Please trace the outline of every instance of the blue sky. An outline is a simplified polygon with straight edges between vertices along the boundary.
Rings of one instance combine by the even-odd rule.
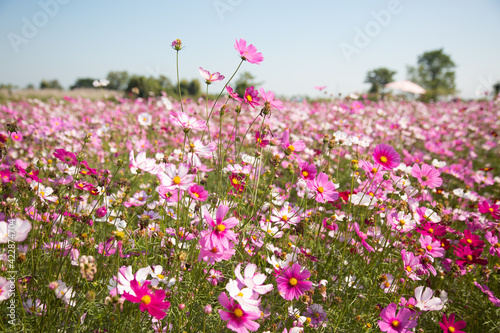
[[[233,46],[236,38],[243,38],[255,45],[265,58],[261,65],[245,63],[240,71],[250,71],[266,90],[272,90],[279,94],[318,96],[314,86],[327,86],[328,92],[345,94],[366,91],[370,85],[363,82],[368,71],[382,66],[397,71],[396,80],[406,79],[407,65],[415,65],[419,55],[426,51],[443,48],[456,64],[456,83],[462,97],[473,98],[480,91],[491,89],[491,85],[500,80],[500,0],[471,1],[467,0],[385,0],[329,1],[194,0],[185,1],[149,0],[145,1],[119,0],[100,1],[94,0],[0,0],[0,83],[11,83],[23,87],[30,83],[37,85],[43,79],[58,79],[66,88],[82,77],[104,78],[110,70],[126,70],[130,73],[155,76],[163,74],[175,79],[175,52],[169,47],[172,40],[180,38],[185,46],[180,55],[180,76],[188,79],[199,78],[198,67],[230,77],[240,61]],[[214,93],[223,86],[217,82],[211,88]]]

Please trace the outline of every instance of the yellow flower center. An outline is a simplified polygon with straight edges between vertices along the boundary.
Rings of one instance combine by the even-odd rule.
[[[304,177],[308,177],[309,173],[308,172],[304,170],[302,173]]]
[[[386,156],[381,156],[380,159],[381,162],[386,163],[388,160]]]
[[[289,145],[288,148],[291,152],[295,151],[295,147],[293,145]]]
[[[403,226],[407,223],[403,220],[400,220],[399,223],[402,227]]]
[[[448,331],[452,333],[455,332],[455,328],[453,326],[449,326],[448,329]]]
[[[432,250],[432,246],[431,245],[427,245],[426,248],[429,252],[430,251]]]
[[[472,244],[472,240],[471,239],[467,239],[466,242],[470,244]]]
[[[324,188],[322,187],[318,187],[317,190],[319,193],[323,193],[324,192]]]
[[[242,292],[240,292],[236,295],[242,297],[244,296]]]
[[[395,328],[399,327],[400,323],[397,319],[395,319],[391,322],[391,326]]]
[[[288,219],[287,215],[283,215],[282,218],[283,221],[287,221]]]
[[[141,299],[141,303],[146,304],[144,305],[148,305],[151,301],[151,297],[148,295],[144,295]]]
[[[239,182],[237,178],[233,178],[232,181],[232,182],[234,185],[238,185]]]
[[[494,211],[495,210],[491,207],[490,206],[489,210],[492,214]]]
[[[181,181],[181,178],[179,176],[175,176],[173,179],[173,181],[175,185],[179,185]]]
[[[408,272],[411,272],[412,270],[411,266],[407,266],[406,269]]]
[[[195,192],[194,194],[196,198],[199,198],[201,196],[199,194]]]
[[[298,282],[297,279],[294,278],[290,278],[289,283],[292,287],[293,286],[297,285]]]
[[[164,278],[164,275],[160,274],[157,274],[157,277],[161,280],[165,279]]]
[[[385,282],[384,285],[387,289],[388,288],[390,287],[390,283],[389,282]]]
[[[473,259],[472,255],[467,255],[466,257],[467,261],[472,261]]]
[[[235,316],[239,318],[243,316],[243,312],[240,308],[236,308],[238,309],[235,309],[233,313],[234,313]]]
[[[252,98],[250,95],[247,95],[247,100],[248,102],[252,102],[253,99]]]
[[[432,233],[434,232],[434,229],[433,228],[429,228],[429,232]]]
[[[225,227],[226,229],[225,225],[221,224],[218,224],[216,228],[218,232],[222,232],[225,231]]]

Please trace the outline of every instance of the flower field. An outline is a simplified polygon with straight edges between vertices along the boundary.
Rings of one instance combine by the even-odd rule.
[[[429,104],[414,101],[320,100],[315,102],[278,100],[272,92],[250,86],[241,97],[230,88],[231,78],[199,68],[209,90],[222,91],[217,100],[176,100],[169,96],[109,101],[68,97],[44,102],[33,99],[1,104],[0,163],[0,325],[1,331],[38,332],[325,332],[500,332],[500,176],[499,167],[500,101],[440,102]],[[243,67],[265,60],[255,47],[240,39],[235,46]],[[182,44],[178,39],[171,45],[180,57]]]

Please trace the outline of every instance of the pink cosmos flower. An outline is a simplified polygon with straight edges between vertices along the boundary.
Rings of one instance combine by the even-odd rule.
[[[154,175],[158,172],[158,168],[156,164],[156,160],[153,158],[147,158],[145,150],[141,152],[134,158],[134,152],[135,151],[131,150],[129,156],[130,165],[129,166],[132,174],[137,174],[137,170],[139,170],[150,173]]]
[[[269,104],[269,106],[273,107],[279,110],[283,110],[284,108],[283,103],[279,100],[275,99],[275,95],[272,91],[268,91],[267,94],[264,89],[260,87],[259,91],[259,95],[263,98],[265,104]]]
[[[435,258],[444,257],[444,253],[445,251],[441,246],[441,242],[438,240],[434,240],[432,236],[426,235],[421,235],[419,241],[426,254],[430,256],[432,261]]]
[[[497,256],[500,257],[500,242],[498,236],[493,234],[491,231],[487,231],[485,235],[485,239],[492,245],[489,249],[490,254],[493,255],[496,253]]]
[[[233,249],[234,245],[230,242],[228,248],[216,247],[212,247],[208,246],[208,237],[206,237],[209,232],[207,231],[202,231],[199,242],[200,246],[200,252],[198,257],[198,261],[201,262],[202,260],[206,261],[210,261],[212,263],[228,260],[235,254],[235,250]]]
[[[310,191],[308,194],[309,197],[314,197],[317,202],[323,203],[326,201],[334,201],[339,198],[339,194],[335,190],[336,188],[334,183],[328,180],[328,175],[322,172],[317,176],[317,178],[311,181],[309,179],[307,182],[307,186]]]
[[[399,311],[399,313],[396,313],[397,307],[396,303],[390,303],[380,314],[381,320],[378,321],[378,325],[382,332],[393,333],[408,333],[412,331],[408,330],[417,326],[417,321],[409,319],[414,315],[411,310],[404,308]]]
[[[1,276],[0,277],[0,302],[1,302],[9,298],[10,296],[10,287],[12,283],[12,282]]]
[[[0,243],[8,243],[9,241],[22,242],[26,239],[28,235],[32,228],[31,223],[27,220],[21,219],[16,217],[13,222],[9,229],[9,223],[2,221],[0,223]]]
[[[247,87],[244,94],[244,99],[242,100],[246,103],[247,103],[254,108],[257,106],[261,105],[258,103],[260,99],[258,96],[258,93],[256,89],[255,91],[253,86],[250,87]]]
[[[310,277],[310,273],[306,268],[301,271],[301,267],[298,263],[294,263],[292,266],[282,270],[280,275],[276,278],[277,285],[281,296],[286,300],[299,299],[299,297],[307,291],[312,287],[312,282],[306,280]]]
[[[260,312],[259,306],[261,301],[258,296],[254,298],[254,294],[252,290],[244,286],[240,287],[238,281],[231,279],[226,285],[226,289],[230,297],[236,301],[241,307],[243,311],[250,312]]]
[[[498,307],[500,307],[500,299],[497,298],[489,288],[488,286],[484,284],[485,285],[480,284],[476,281],[474,281],[474,283],[481,291],[487,295],[490,301],[494,305]]]
[[[236,40],[234,47],[238,51],[242,60],[246,60],[250,63],[256,64],[260,64],[264,59],[264,58],[261,53],[257,51],[256,47],[251,44],[247,46],[246,44],[246,40],[242,39],[238,40],[240,41]]]
[[[302,151],[306,148],[306,146],[302,140],[299,140],[291,144],[289,140],[289,129],[286,129],[283,135],[281,143],[281,147],[285,150],[285,153],[289,152],[289,154]]]
[[[170,120],[173,124],[178,126],[182,128],[184,132],[188,132],[191,130],[205,130],[208,128],[207,127],[204,122],[193,117],[188,116],[186,113],[182,112],[179,113],[172,111],[170,115]]]
[[[152,316],[157,319],[163,319],[166,315],[165,311],[169,309],[170,305],[170,301],[164,301],[166,294],[165,290],[156,289],[154,293],[148,288],[150,281],[145,281],[141,286],[138,281],[134,279],[131,281],[130,285],[134,293],[134,296],[126,292],[123,295],[124,298],[131,302],[140,304],[139,307],[142,312],[147,311]]]
[[[500,219],[500,206],[498,205],[493,204],[491,205],[486,201],[484,200],[483,202],[478,204],[478,208],[480,213],[485,214],[491,214],[492,218],[496,219]]]
[[[224,220],[223,220],[229,210],[229,206],[222,205],[218,207],[216,214],[216,221],[214,221],[208,212],[205,212],[204,216],[207,222],[212,229],[206,236],[207,241],[206,245],[210,248],[220,248],[229,249],[229,241],[236,241],[236,234],[230,229],[236,226],[240,222],[234,217]]]
[[[186,147],[187,153],[187,160],[191,166],[198,167],[202,165],[200,157],[207,158],[212,158],[212,152],[217,149],[217,145],[213,142],[211,142],[206,145],[204,145],[202,141],[198,139],[193,140],[195,141],[189,143]]]
[[[224,80],[225,77],[218,72],[212,74],[201,67],[199,67],[199,71],[201,75],[205,80],[206,84],[210,84],[213,82]]]
[[[157,173],[157,176],[160,181],[161,185],[171,188],[185,191],[191,186],[196,175],[192,174],[189,174],[189,170],[188,166],[184,163],[180,163],[178,168],[173,164],[169,164],[165,165],[164,170]]]
[[[223,321],[228,321],[227,328],[235,332],[240,333],[247,333],[250,331],[256,331],[259,329],[260,325],[253,320],[260,319],[260,312],[247,312],[242,309],[240,305],[235,302],[233,298],[229,298],[225,292],[223,292],[219,295],[218,299],[220,303],[225,310],[219,309],[219,313],[220,317]]]
[[[482,265],[486,265],[489,260],[480,258],[483,250],[482,248],[475,249],[473,250],[471,246],[464,246],[460,245],[455,247],[455,252],[454,252],[456,256],[461,257],[456,262],[460,267],[471,264],[476,263]]]
[[[373,154],[373,157],[376,163],[380,164],[385,170],[391,170],[399,166],[401,161],[399,154],[395,150],[391,145],[380,144],[375,147]]]
[[[54,157],[60,160],[65,163],[70,165],[75,166],[78,164],[78,161],[75,154],[71,152],[69,152],[63,149],[57,149],[53,154]]]
[[[195,200],[204,202],[203,201],[207,200],[208,196],[208,191],[205,190],[203,186],[194,184],[196,185],[192,185],[188,190],[189,195]]]
[[[404,270],[406,274],[410,279],[415,280],[420,280],[416,273],[419,268],[421,267],[419,259],[411,252],[406,252],[405,248],[402,251],[401,249],[401,254],[404,265]]]
[[[241,102],[242,101],[244,100],[235,92],[233,90],[230,86],[226,86],[226,90],[231,98],[235,99],[236,100]]]
[[[24,136],[20,133],[16,132],[12,133],[11,134],[11,138],[13,141],[17,141],[18,142],[22,141],[23,137]]]
[[[471,233],[467,228],[464,232],[463,238],[458,241],[463,244],[468,245],[479,248],[483,247],[485,243],[481,240],[479,236]]]
[[[417,178],[422,186],[426,186],[432,189],[436,188],[442,185],[442,179],[440,176],[440,172],[434,167],[430,165],[424,164],[420,167],[419,165],[415,163],[412,168],[411,173],[412,176]]]
[[[443,314],[443,318],[441,322],[439,324],[444,333],[466,333],[460,329],[462,329],[466,327],[466,322],[464,321],[459,321],[455,322],[455,313],[452,313],[447,319],[446,314]]]
[[[244,286],[256,293],[262,295],[270,292],[273,288],[273,284],[263,285],[267,275],[261,273],[257,273],[257,265],[250,263],[248,263],[245,268],[242,276],[241,271],[241,264],[238,264],[235,270],[235,275],[237,279],[238,285],[241,289]]]
[[[368,237],[366,234],[361,231],[358,223],[356,222],[354,222],[354,227],[356,234],[360,237],[362,244],[367,250],[369,252],[373,252],[374,250],[366,241],[366,240]]]

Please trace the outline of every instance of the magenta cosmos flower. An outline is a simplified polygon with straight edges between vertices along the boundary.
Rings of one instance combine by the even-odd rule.
[[[229,206],[222,205],[218,207],[216,214],[216,221],[214,221],[210,215],[206,211],[204,215],[207,222],[212,229],[206,237],[206,246],[210,248],[220,248],[229,249],[229,240],[236,241],[236,235],[233,231],[229,230],[234,227],[239,223],[238,219],[232,217],[228,219],[223,220],[225,216],[229,210]]]
[[[399,313],[396,313],[397,307],[396,303],[391,303],[381,312],[380,317],[383,319],[377,322],[382,332],[393,333],[404,333],[411,332],[409,329],[417,326],[417,321],[409,319],[413,316],[413,312],[411,310],[404,308],[399,311]]]
[[[170,301],[164,301],[166,293],[164,290],[158,289],[153,293],[148,287],[151,281],[146,281],[140,286],[138,281],[134,279],[129,283],[135,295],[132,295],[124,291],[123,297],[129,301],[135,303],[140,303],[139,307],[142,312],[147,311],[152,316],[157,319],[161,320],[166,316],[166,312],[163,310],[168,310],[170,306]]]
[[[311,181],[309,179],[307,182],[307,186],[311,192],[309,193],[309,197],[314,197],[317,202],[323,203],[326,201],[334,201],[339,198],[339,194],[335,190],[336,188],[333,182],[328,181],[328,175],[322,172],[317,176],[317,178]]]
[[[244,94],[244,99],[242,100],[246,103],[247,103],[254,108],[257,106],[261,105],[258,103],[260,99],[258,96],[258,94],[257,89],[256,91],[252,85],[251,87],[247,87]]]
[[[293,266],[283,270],[276,280],[279,291],[282,297],[286,300],[291,300],[295,298],[297,299],[312,287],[312,282],[306,280],[312,275],[307,269],[301,271],[301,267],[298,263],[294,263]]]
[[[264,58],[261,53],[257,51],[256,47],[251,44],[247,46],[246,44],[246,40],[242,39],[238,40],[240,41],[236,40],[234,47],[239,53],[242,60],[245,60],[249,62],[249,63],[258,64],[264,60]]]
[[[391,145],[380,144],[375,147],[373,154],[373,157],[376,163],[380,164],[385,170],[391,170],[399,166],[401,160],[399,155]]]
[[[464,321],[459,321],[455,322],[455,313],[452,313],[447,319],[446,314],[443,314],[443,318],[441,322],[439,324],[444,333],[466,333],[460,329],[462,329],[466,327],[466,322]]]
[[[180,113],[175,112],[171,112],[170,116],[170,120],[173,124],[178,126],[182,128],[184,132],[188,132],[191,130],[205,130],[208,128],[207,127],[204,122],[193,117],[188,116],[187,114],[182,112]]]
[[[250,331],[256,331],[259,329],[260,325],[253,320],[260,319],[260,312],[247,312],[243,310],[239,304],[234,301],[234,299],[228,298],[227,293],[223,292],[219,295],[218,299],[220,303],[224,308],[226,310],[218,309],[221,320],[228,321],[227,328],[235,332],[242,333],[247,333]]]
[[[426,186],[432,189],[436,188],[442,185],[442,178],[440,177],[440,173],[435,167],[425,164],[424,163],[421,167],[415,163],[412,168],[411,173],[412,176],[417,178],[422,186]]]
[[[199,67],[199,71],[201,75],[205,80],[206,84],[210,84],[213,82],[224,80],[225,77],[218,72],[212,74],[208,71],[205,70],[201,67]]]
[[[483,201],[483,202],[478,204],[478,208],[480,213],[485,214],[491,214],[492,218],[496,219],[500,219],[500,212],[499,205],[495,205],[495,204],[490,205],[487,201]]]

